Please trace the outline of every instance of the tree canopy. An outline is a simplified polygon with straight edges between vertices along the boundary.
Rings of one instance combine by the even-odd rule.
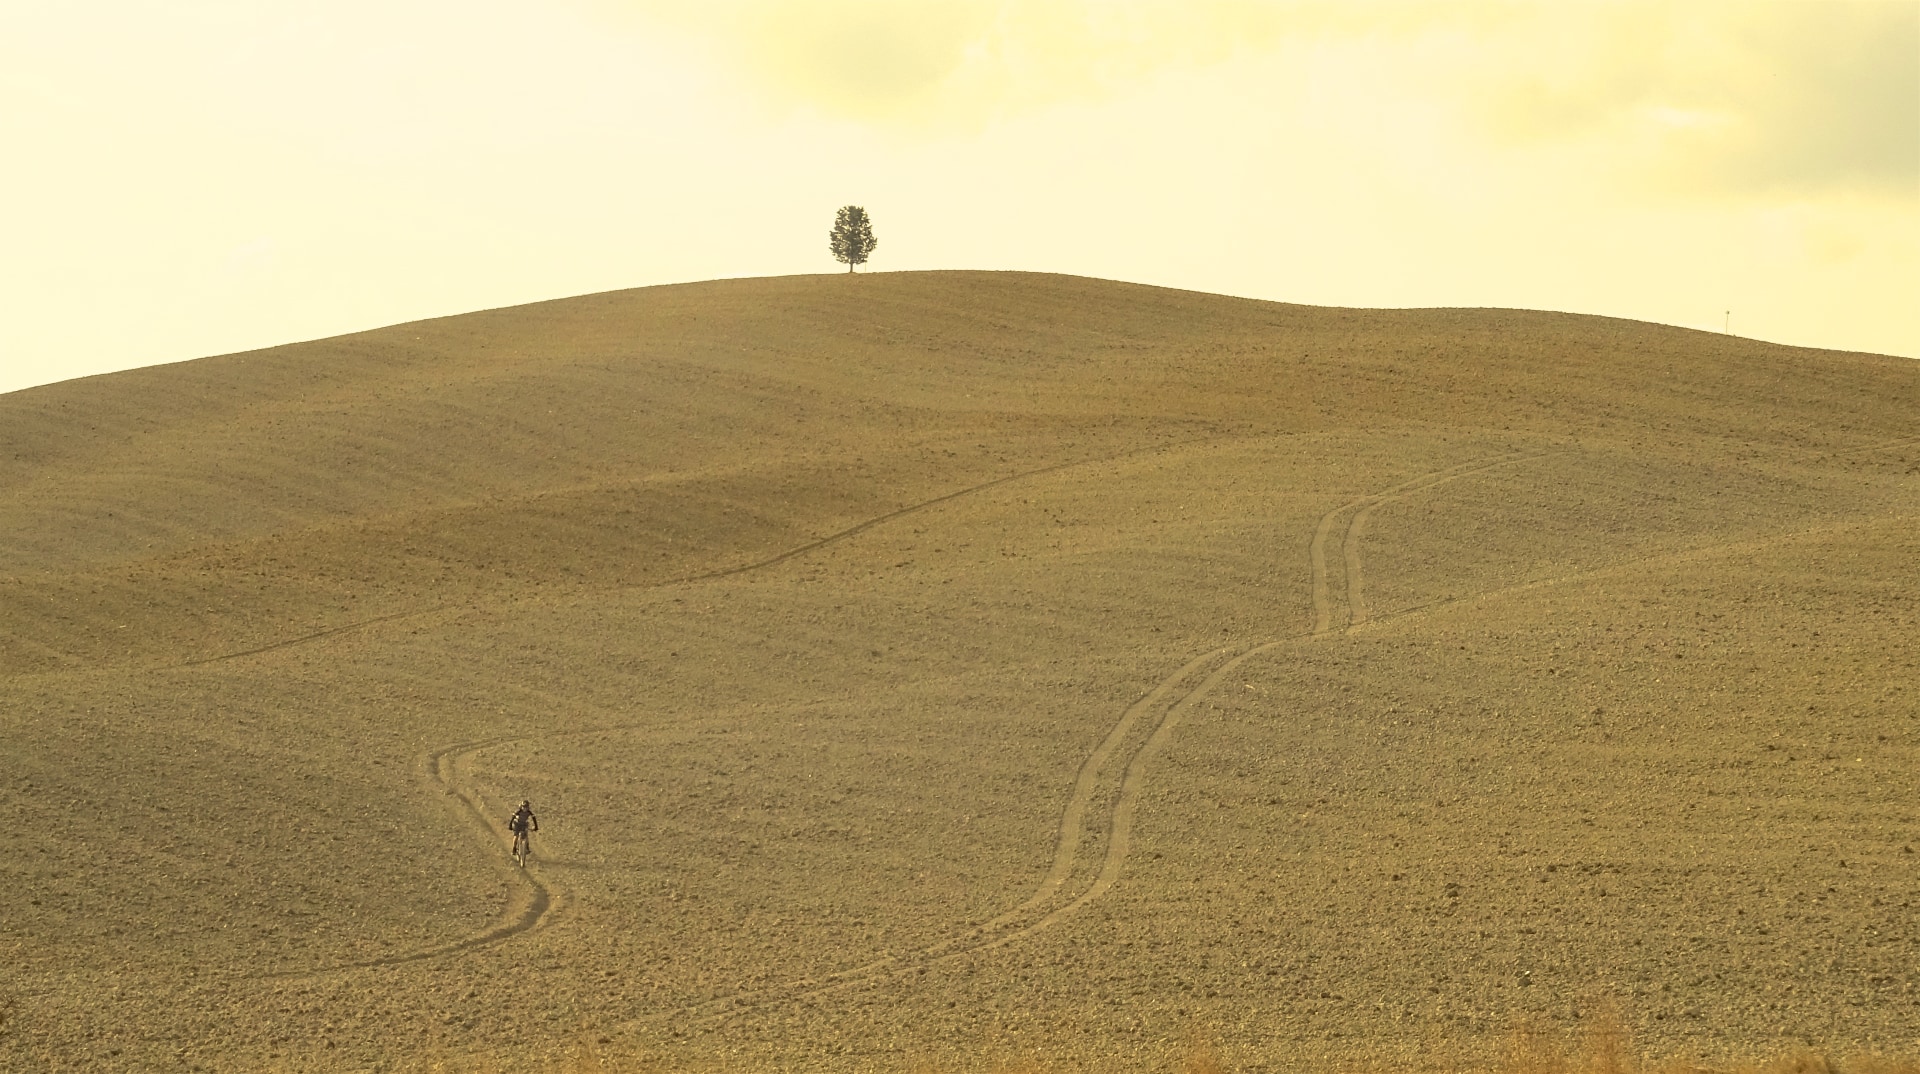
[[[839,209],[830,236],[830,249],[835,259],[848,265],[849,272],[853,272],[856,266],[865,263],[878,243],[872,232],[871,221],[861,206],[848,205]]]

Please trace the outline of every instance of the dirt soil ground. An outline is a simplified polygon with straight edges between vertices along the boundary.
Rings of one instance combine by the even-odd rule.
[[[1650,1053],[1721,1060],[1804,1044],[1838,1053],[1920,1054],[1920,364],[1598,318],[1504,310],[1367,311],[1298,307],[1048,275],[921,272],[733,281],[586,296],[0,395],[0,808],[14,819],[0,920],[0,1070],[393,1070],[433,1057],[530,1063],[588,1046],[667,1070],[1167,1070],[1201,1037],[1232,1071],[1443,1066],[1493,1056],[1516,1024],[1573,1024],[1614,1007]],[[526,797],[540,815],[529,867],[509,861],[503,820]]]

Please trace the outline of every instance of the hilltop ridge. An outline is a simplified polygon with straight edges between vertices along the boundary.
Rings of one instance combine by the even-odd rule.
[[[506,571],[527,583],[648,582],[766,552],[974,479],[1178,440],[1388,426],[1534,431],[1631,441],[1640,450],[1689,452],[1696,439],[1763,450],[1845,451],[1904,430],[1913,363],[1901,359],[1796,349],[1612,319],[1498,310],[1370,311],[1305,307],[1039,274],[956,272],[804,277],[643,288],[405,324],[331,339],[51,385],[0,397],[0,488],[9,502],[0,537],[25,606],[64,603],[58,591],[36,592],[32,575],[127,591],[165,621],[211,632],[204,645],[243,647],[271,635],[208,620],[204,603],[244,610],[249,595],[214,579],[268,576],[301,592],[271,592],[266,601],[309,603],[312,625],[337,625],[340,601],[383,615],[440,591],[488,591]],[[88,627],[18,612],[0,667],[48,667],[46,648],[107,659]],[[191,642],[178,629],[153,623],[162,649]],[[372,557],[384,562],[378,582],[353,566]]]
[[[526,1062],[590,1043],[670,1069],[971,1069],[1030,1059],[1061,1070],[1165,1067],[1201,1032],[1230,1069],[1486,1062],[1517,1021],[1574,1023],[1609,1002],[1656,1053],[1728,1058],[1791,1046],[1920,1053],[1915,797],[1920,713],[1908,641],[1920,627],[1920,362],[1529,310],[1333,310],[1035,273],[937,272],[807,276],[639,288],[452,317],[0,394],[0,767],[0,807],[36,821],[0,870],[24,900],[0,927],[17,1015],[0,1041],[0,1066],[349,1070],[438,1055]],[[522,797],[542,811],[531,868],[507,861],[499,824]]]

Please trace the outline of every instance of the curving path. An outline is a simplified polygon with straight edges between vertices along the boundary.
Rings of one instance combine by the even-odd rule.
[[[1091,459],[1059,463],[1000,477],[876,516],[826,536],[754,562],[647,584],[636,588],[658,588],[730,576],[766,568],[851,537],[889,521],[1010,482],[1083,465],[1115,461],[1137,455],[1233,438],[1229,437],[1204,437]],[[1346,549],[1355,550],[1364,519],[1373,506],[1415,491],[1497,466],[1542,456],[1518,455],[1488,463],[1473,463],[1428,474],[1379,493],[1350,502],[1323,516],[1312,540],[1311,555],[1314,568],[1313,600],[1316,611],[1315,633],[1330,630],[1331,604],[1326,585],[1325,546],[1337,516],[1349,509],[1362,508],[1347,532]],[[272,652],[364,629],[386,622],[429,615],[461,607],[453,604],[442,604],[378,616],[251,648],[165,665],[153,670],[176,670]],[[1920,442],[1920,436],[1906,436],[1815,456],[1816,461],[1881,451]],[[1349,575],[1358,577],[1357,558],[1349,558]]]
[[[878,982],[1026,939],[1063,921],[1108,892],[1118,882],[1130,852],[1133,822],[1149,766],[1189,711],[1246,661],[1291,641],[1334,631],[1326,546],[1340,517],[1352,510],[1343,539],[1347,630],[1366,621],[1359,548],[1366,518],[1380,504],[1501,466],[1539,458],[1540,454],[1517,454],[1467,463],[1426,474],[1334,508],[1319,520],[1310,547],[1315,624],[1311,632],[1266,640],[1236,653],[1233,647],[1216,649],[1188,660],[1127,708],[1082,764],[1057,824],[1053,862],[1028,898],[993,918],[917,951],[767,988],[739,991],[644,1017],[641,1021],[723,1018],[749,1008],[795,1000]],[[449,744],[424,755],[418,766],[427,782],[458,801],[458,809],[476,835],[501,850],[500,867],[520,890],[495,924],[472,937],[405,954],[267,976],[294,977],[425,960],[493,945],[538,928],[562,900],[560,890],[536,862],[523,870],[510,865],[504,853],[505,835],[477,794],[460,780],[460,761],[478,751],[523,740],[522,735]],[[775,565],[911,513],[1019,479],[1081,465],[1068,462],[1011,475],[912,505],[756,562],[677,580],[673,584],[729,576]],[[1088,816],[1104,791],[1112,796],[1105,820],[1106,846],[1100,864],[1075,894],[1066,895],[1088,833]],[[1134,745],[1116,779],[1113,761],[1130,742]],[[620,730],[625,724],[581,729],[572,735]],[[1201,681],[1182,692],[1183,686],[1204,671]],[[295,639],[260,651],[311,639]]]
[[[424,960],[492,945],[537,928],[562,901],[556,883],[545,875],[536,858],[527,868],[507,867],[509,883],[520,890],[492,926],[468,938],[399,955],[263,974],[267,978],[295,978]],[[996,478],[903,507],[757,561],[635,588],[658,588],[732,576],[772,567],[903,517],[1009,483],[1049,473],[1194,445],[1218,438],[1201,438],[1124,452],[1096,459],[1062,462]],[[494,822],[477,793],[462,786],[458,779],[458,761],[483,749],[526,740],[527,736],[508,736],[450,744],[426,753],[415,765],[426,781],[459,801],[463,817],[489,848],[505,848],[507,833]],[[1080,820],[1102,764],[1156,694],[1132,707],[1085,766],[1063,823],[1054,869],[1031,900],[976,929],[975,933],[994,928],[1049,897],[1070,872],[1079,839]],[[169,665],[161,671],[190,667],[275,651],[399,619],[425,615],[457,606],[444,606],[394,613],[246,650]],[[561,734],[589,734],[622,729],[629,725],[615,724]],[[891,959],[846,971],[842,975],[885,966]]]
[[[1427,473],[1335,507],[1319,519],[1309,545],[1313,625],[1310,631],[1265,641],[1232,655],[1232,648],[1217,649],[1189,660],[1127,708],[1081,766],[1057,827],[1053,861],[1031,896],[992,919],[916,951],[765,989],[745,990],[643,1017],[640,1021],[723,1018],[749,1009],[879,982],[1028,938],[1062,921],[1109,891],[1119,879],[1130,851],[1133,820],[1151,759],[1162,749],[1186,714],[1243,663],[1288,642],[1337,632],[1327,549],[1342,516],[1348,516],[1341,543],[1344,619],[1340,631],[1368,623],[1361,545],[1369,518],[1380,505],[1500,467],[1536,460],[1555,453],[1535,452],[1482,459]],[[535,929],[562,900],[560,891],[536,864],[525,870],[503,866],[524,888],[493,925],[472,937],[411,953],[266,976],[293,977],[424,960],[489,946]],[[656,583],[661,586],[719,578],[771,567],[910,514],[1024,478],[1198,442],[1191,441],[1098,459],[1056,464],[998,478],[908,506],[752,563]],[[460,810],[479,837],[504,848],[506,837],[476,794],[460,785],[459,761],[480,750],[522,740],[517,736],[450,744],[428,753],[418,765],[430,783],[459,800]],[[1098,870],[1077,893],[1063,900],[1088,832],[1088,816],[1105,789],[1113,797],[1105,822],[1106,848]],[[187,666],[270,651],[399,618],[442,610],[438,608],[390,615],[246,651],[188,662]],[[1152,725],[1131,752],[1114,788],[1109,765],[1146,722]],[[1920,437],[1904,437],[1835,453],[1850,455],[1920,442]],[[1523,584],[1519,589],[1559,584],[1616,567]],[[1199,683],[1169,702],[1192,677],[1211,666]],[[623,724],[572,731],[580,735],[622,729]],[[1692,556],[1710,549],[1694,549],[1677,555]],[[1427,608],[1402,609],[1409,615]]]
[[[1206,437],[1128,451],[1092,459],[1067,461],[1006,475],[896,509],[762,559],[730,567],[626,587],[619,589],[654,589],[727,577],[764,569],[852,537],[883,524],[961,498],[974,495],[1005,484],[1079,466],[1113,462],[1130,457],[1228,438]],[[472,605],[440,604],[432,606],[390,613],[251,648],[161,666],[150,670],[176,670],[272,652],[354,632],[386,622],[430,615]]]
[[[1320,519],[1312,546],[1316,622],[1312,632],[1267,640],[1234,654],[1231,647],[1214,650],[1188,661],[1128,708],[1082,766],[1058,825],[1054,861],[1031,897],[986,923],[906,955],[889,957],[815,978],[763,989],[737,992],[643,1017],[641,1022],[725,1019],[756,1007],[810,998],[916,974],[925,968],[1024,940],[1061,922],[1108,892],[1121,877],[1130,850],[1133,821],[1151,760],[1161,750],[1188,712],[1245,662],[1289,642],[1332,632],[1333,613],[1326,583],[1325,542],[1342,513],[1358,508],[1356,521],[1382,503],[1501,466],[1543,457],[1541,452],[1481,460],[1426,474],[1335,508]],[[1106,851],[1098,871],[1077,894],[1054,907],[1071,876],[1085,829],[1085,818],[1109,761],[1141,722],[1157,709],[1159,717],[1128,759],[1108,816]],[[1364,528],[1350,521],[1346,535],[1348,630],[1367,620],[1361,594],[1358,544]],[[1196,673],[1211,666],[1211,672],[1169,704],[1167,699]]]
[[[194,659],[165,666],[157,670],[176,670],[257,655],[297,646],[334,636],[353,632],[385,622],[427,615],[453,607],[452,605],[438,605],[433,607],[397,612],[362,620],[248,649]]]
[[[1847,449],[1827,453],[1816,457],[1816,461],[1823,461],[1827,459],[1853,456],[1891,449],[1911,444],[1920,444],[1920,436],[1907,436],[1871,443]]]
[[[1144,783],[1146,762],[1166,740],[1181,713],[1235,667],[1256,652],[1282,643],[1277,640],[1228,660],[1171,705],[1165,702],[1186,679],[1232,651],[1223,647],[1188,661],[1128,708],[1082,767],[1057,830],[1054,862],[1032,896],[1002,914],[949,939],[911,952],[812,978],[793,981],[763,989],[740,991],[641,1017],[639,1023],[723,1019],[749,1009],[820,996],[914,974],[931,965],[952,961],[1018,941],[1052,926],[1101,895],[1118,879],[1130,846],[1132,816]],[[1120,779],[1108,820],[1107,849],[1100,870],[1075,898],[1038,917],[1031,916],[1057,898],[1073,872],[1079,845],[1085,834],[1085,815],[1101,784],[1103,772],[1119,747],[1156,708],[1160,714],[1142,743],[1136,746]]]
[[[495,868],[520,888],[499,919],[487,929],[467,938],[402,954],[260,975],[272,979],[313,977],[347,970],[403,964],[467,951],[495,944],[538,927],[550,910],[560,903],[559,895],[535,859],[522,869],[505,856],[506,832],[494,822],[478,794],[462,786],[457,777],[459,761],[481,749],[520,740],[517,736],[459,743],[434,750],[423,757],[418,766],[425,778],[445,795],[457,799],[459,813],[489,844],[503,849]]]
[[[1364,600],[1360,543],[1367,520],[1379,505],[1403,498],[1407,495],[1502,466],[1545,457],[1548,453],[1508,455],[1491,461],[1480,460],[1425,474],[1380,492],[1356,499],[1333,509],[1320,519],[1309,549],[1314,620],[1313,634],[1328,634],[1333,628],[1333,603],[1330,596],[1326,545],[1339,516],[1354,510],[1344,535],[1342,550],[1348,627],[1366,622],[1368,614]]]

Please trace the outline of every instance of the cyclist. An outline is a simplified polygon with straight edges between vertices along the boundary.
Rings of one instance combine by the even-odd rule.
[[[517,861],[523,861],[530,853],[530,834],[539,830],[537,819],[530,805],[530,801],[524,800],[509,821],[508,826],[513,838],[512,854]]]

